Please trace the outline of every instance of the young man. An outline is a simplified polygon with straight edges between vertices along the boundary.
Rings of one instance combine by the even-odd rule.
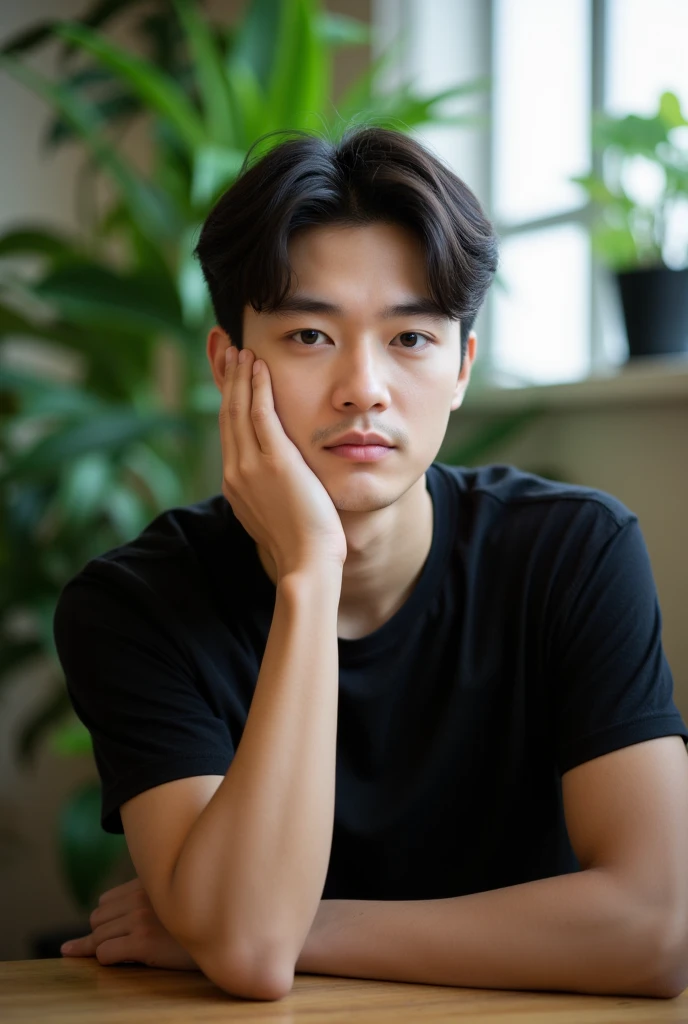
[[[222,494],[162,514],[136,539],[93,560],[64,588],[55,616],[55,637],[74,707],[91,732],[103,789],[103,827],[124,834],[139,878],[104,895],[91,918],[93,931],[68,952],[173,967],[198,967],[228,992],[270,1000],[290,992],[295,971],[462,986],[672,996],[688,985],[688,731],[673,702],[672,679],[661,645],[661,617],[648,556],[636,516],[608,493],[546,480],[501,464],[471,469],[435,463],[451,411],[461,406],[477,348],[472,325],[497,266],[497,242],[490,224],[465,184],[414,141],[393,131],[356,129],[336,145],[308,135],[291,138],[249,167],[209,214],[197,249],[218,318],[207,339],[207,355],[221,398]]]

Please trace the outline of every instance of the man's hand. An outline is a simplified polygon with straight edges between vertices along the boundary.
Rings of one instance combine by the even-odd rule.
[[[242,362],[238,364],[235,346],[229,346],[221,406],[219,415],[223,465],[222,491],[240,522],[257,543],[270,553],[279,577],[312,565],[333,564],[341,569],[347,554],[346,539],[340,517],[325,487],[305,461],[299,450],[287,435],[275,410],[270,374],[265,360],[257,360],[249,348],[241,352]]]
[[[197,964],[161,924],[138,877],[101,894],[98,907],[90,914],[91,934],[71,941],[62,946],[61,951],[65,956],[85,957],[95,956],[101,964],[108,965],[124,962],[137,962],[153,967],[181,970],[199,970]]]
[[[90,915],[92,933],[64,944],[61,949],[62,955],[77,957],[96,957],[102,965],[131,962],[142,963],[151,967],[179,970],[200,970],[194,960],[160,923],[140,879],[136,878],[105,892],[99,897],[99,904]],[[297,972],[316,972],[323,969],[321,965],[326,951],[326,940],[329,933],[336,930],[346,918],[341,901],[333,900],[321,901],[309,934],[296,965]]]

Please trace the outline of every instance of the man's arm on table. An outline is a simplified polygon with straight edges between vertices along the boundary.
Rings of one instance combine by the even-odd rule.
[[[273,620],[243,735],[226,775],[181,779],[145,791],[121,805],[122,821],[132,861],[159,920],[211,980],[234,995],[258,999],[278,999],[292,989],[295,961],[318,909],[329,861],[334,817],[335,765],[338,685],[337,617],[342,571],[327,567],[287,575],[278,582]]]
[[[673,997],[688,986],[688,759],[683,741],[675,735],[632,745],[585,763],[565,773],[562,783],[567,829],[582,871],[467,896],[427,901],[323,901],[295,969],[302,972],[456,986]]]

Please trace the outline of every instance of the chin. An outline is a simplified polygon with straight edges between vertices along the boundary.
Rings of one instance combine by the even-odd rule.
[[[326,482],[322,481],[338,512],[363,513],[370,513],[387,507],[397,501],[404,492],[405,488],[390,490],[389,483],[383,483],[379,481],[366,481],[359,480],[350,480],[347,485],[337,482],[330,486]]]
[[[353,513],[371,513],[387,507],[395,502],[398,496],[382,497],[372,498],[374,497],[357,496],[359,497],[343,497],[340,499],[333,498],[333,503],[338,512]]]

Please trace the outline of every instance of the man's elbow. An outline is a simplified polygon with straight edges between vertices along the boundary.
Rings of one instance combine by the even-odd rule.
[[[265,951],[257,952],[245,949],[238,953],[232,953],[219,957],[215,955],[205,956],[201,954],[197,960],[198,965],[206,976],[230,995],[250,1000],[273,1001],[283,998],[291,992],[295,975],[295,965],[288,961],[283,957],[277,957]]]
[[[214,921],[211,929],[205,921],[205,927],[193,929],[186,918],[180,927],[178,914],[174,926],[167,928],[192,957],[202,972],[213,982],[229,994],[246,999],[275,1001],[286,996],[292,990],[295,973],[295,958],[285,955],[285,943],[277,941],[275,936],[259,941],[244,935],[242,940],[227,937],[227,929]]]
[[[677,998],[688,986],[688,924],[678,920],[676,916],[666,914],[661,920],[655,931],[648,955],[649,962],[656,964],[653,976],[642,985],[643,991],[639,991],[635,994],[663,998]]]
[[[664,990],[662,994],[664,998],[674,998],[680,995],[688,986],[688,933],[684,935],[679,943],[668,942],[666,948],[663,980],[664,984]]]

